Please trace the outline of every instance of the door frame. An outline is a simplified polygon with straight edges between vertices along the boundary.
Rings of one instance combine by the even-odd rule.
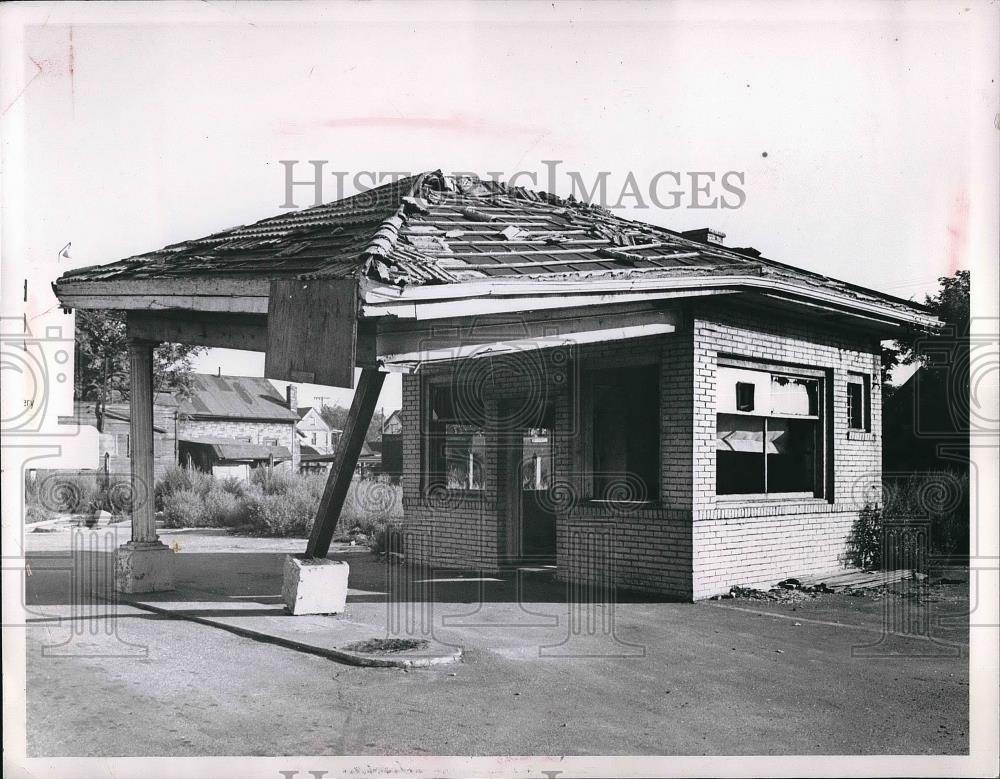
[[[506,561],[512,564],[524,558],[523,537],[523,522],[524,518],[521,483],[521,468],[524,457],[523,436],[528,427],[515,429],[498,430],[498,444],[501,448],[506,478],[505,484],[500,487],[505,497],[507,517],[502,545]],[[555,404],[551,399],[545,401],[540,411],[539,424],[533,427],[548,429],[554,440],[554,429],[551,425],[555,417]],[[501,404],[519,407],[524,407],[524,397],[515,396],[501,400]],[[555,456],[551,465],[555,468]]]

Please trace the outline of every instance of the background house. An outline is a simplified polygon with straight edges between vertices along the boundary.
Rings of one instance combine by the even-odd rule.
[[[299,421],[297,410],[297,393],[294,385],[288,385],[285,399],[265,378],[196,374],[192,378],[191,396],[182,402],[178,410],[178,451],[181,464],[191,464],[214,475],[247,477],[251,469],[274,462],[298,470],[300,454],[296,425]]]
[[[307,446],[316,454],[332,454],[335,450],[341,430],[331,427],[323,418],[319,411],[314,406],[298,407],[299,420],[296,426],[300,445]]]
[[[362,446],[354,472],[354,477],[362,479],[372,478],[379,472],[381,463],[381,454],[374,448],[377,444],[366,441]],[[320,453],[309,446],[301,444],[300,464],[299,471],[304,472],[324,472],[328,471],[336,456],[336,450],[326,453]]]
[[[72,423],[83,426],[91,426],[98,429],[98,469],[107,473],[126,474],[130,472],[130,406],[128,402],[106,403],[103,414],[103,424],[99,424],[96,400],[75,401]],[[161,392],[155,395],[153,411],[154,457],[154,472],[158,479],[167,468],[177,463],[178,402],[168,393]],[[71,421],[62,417],[61,424]]]

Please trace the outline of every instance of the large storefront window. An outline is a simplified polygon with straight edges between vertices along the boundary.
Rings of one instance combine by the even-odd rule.
[[[821,381],[820,377],[800,376],[779,372],[726,367],[719,367],[717,397],[716,492],[720,495],[762,494],[808,496],[820,496],[822,492],[822,448]]]

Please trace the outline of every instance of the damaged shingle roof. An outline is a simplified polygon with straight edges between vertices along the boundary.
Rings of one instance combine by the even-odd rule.
[[[445,284],[503,277],[579,280],[589,277],[660,277],[769,276],[895,307],[917,309],[916,304],[760,257],[758,253],[689,239],[665,228],[625,219],[601,207],[492,180],[448,176],[436,171],[402,179],[335,202],[280,215],[114,263],[69,271],[57,282],[195,278],[344,278],[361,275],[394,286]]]
[[[264,378],[201,374],[192,374],[190,396],[179,404],[179,413],[190,418],[235,419],[245,420],[298,421],[298,414],[288,408],[284,400],[271,382]]]

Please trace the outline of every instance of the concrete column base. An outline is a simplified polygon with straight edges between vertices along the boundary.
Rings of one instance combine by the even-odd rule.
[[[348,585],[349,566],[346,562],[331,560],[324,558],[311,558],[304,555],[288,555],[285,562],[282,594],[282,598],[288,610],[294,615],[343,613],[346,609],[346,601]]]
[[[137,542],[131,541],[121,546],[116,550],[115,565],[115,591],[128,594],[174,590],[173,563],[173,552],[159,540],[152,542]]]

